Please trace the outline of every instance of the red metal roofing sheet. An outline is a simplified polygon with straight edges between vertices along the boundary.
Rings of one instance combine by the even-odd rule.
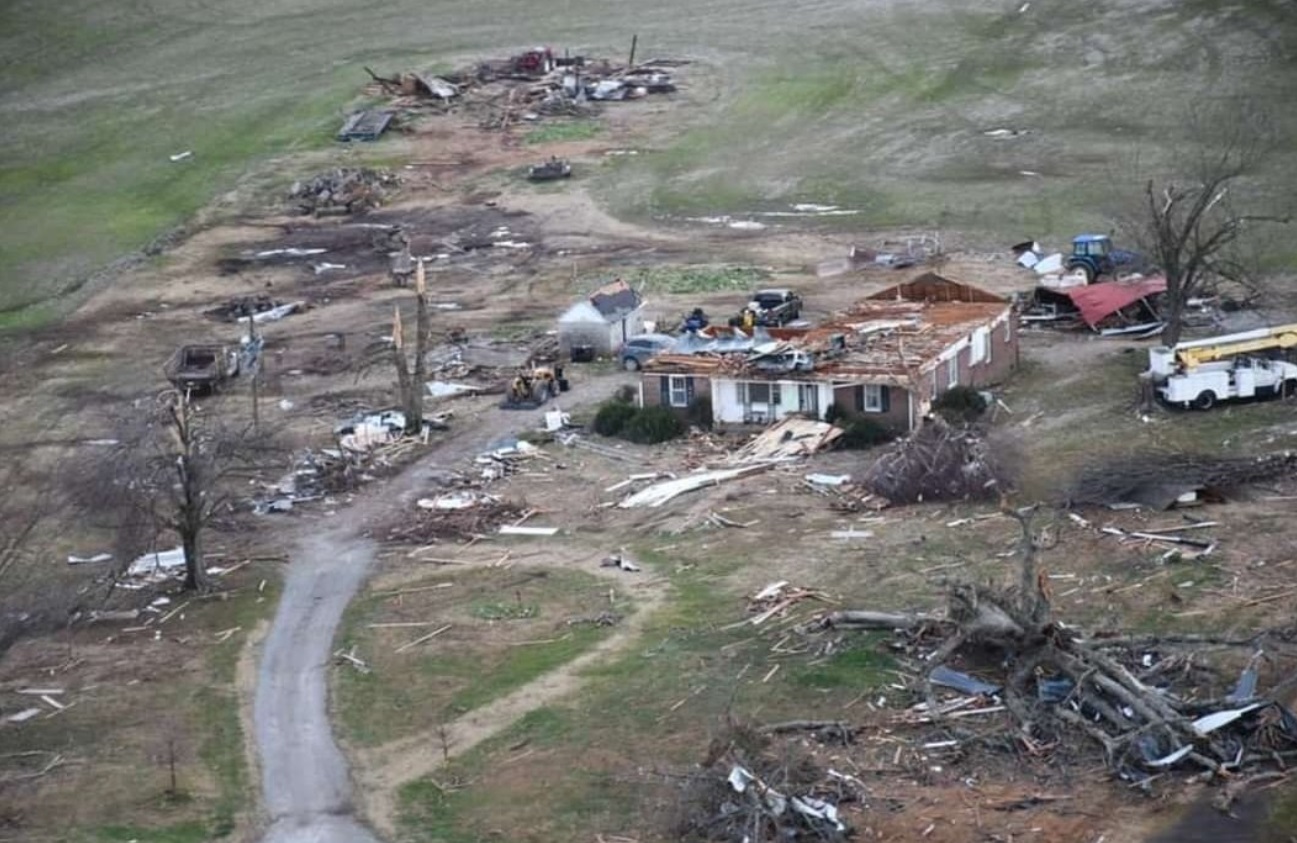
[[[1092,328],[1109,316],[1148,296],[1164,292],[1168,284],[1163,276],[1151,276],[1132,282],[1107,282],[1056,290],[1062,294],[1068,296],[1077,307],[1083,320]]]

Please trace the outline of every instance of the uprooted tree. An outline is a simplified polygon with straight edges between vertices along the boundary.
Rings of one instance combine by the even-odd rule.
[[[1249,184],[1267,158],[1275,136],[1264,114],[1246,107],[1230,114],[1193,112],[1186,122],[1196,145],[1176,157],[1180,173],[1144,179],[1138,209],[1127,213],[1122,228],[1149,261],[1161,270],[1167,282],[1161,314],[1165,324],[1161,338],[1164,345],[1173,346],[1179,341],[1188,304],[1221,280],[1232,281],[1254,289],[1258,280],[1253,261],[1256,245],[1250,236],[1260,222],[1288,222],[1287,218],[1243,208],[1260,204]]]
[[[415,295],[416,321],[413,347],[414,357],[412,364],[409,358],[408,342],[405,336],[399,306],[394,313],[391,340],[374,343],[366,349],[360,368],[361,372],[390,361],[395,369],[400,403],[404,412],[405,425],[404,432],[408,435],[416,435],[422,432],[424,425],[423,398],[427,380],[427,354],[431,331],[424,262],[421,258],[417,263],[415,273]]]
[[[1006,668],[998,694],[1017,725],[1015,736],[1025,742],[1058,739],[1068,731],[1097,743],[1110,769],[1136,778],[1160,773],[1179,765],[1194,765],[1216,776],[1266,763],[1282,765],[1297,759],[1297,718],[1259,694],[1254,679],[1241,681],[1232,693],[1205,698],[1196,682],[1180,689],[1169,680],[1174,672],[1197,676],[1211,666],[1175,659],[1172,654],[1183,647],[1283,648],[1284,631],[1259,631],[1248,635],[1087,633],[1055,619],[1046,576],[1037,564],[1038,540],[1031,527],[1034,509],[1005,509],[1022,527],[1017,575],[1011,584],[992,585],[956,582],[947,589],[945,613],[922,614],[863,610],[835,611],[822,615],[803,630],[812,633],[830,629],[894,630],[908,636],[916,649],[924,653],[918,686],[926,699],[926,715],[939,724],[946,716],[934,693],[935,680],[953,657],[991,651]],[[1204,687],[1223,686],[1224,677],[1215,677]]]

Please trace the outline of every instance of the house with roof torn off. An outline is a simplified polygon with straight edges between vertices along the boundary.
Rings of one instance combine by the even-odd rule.
[[[645,332],[643,316],[643,301],[641,295],[622,280],[618,279],[594,291],[589,297],[574,304],[558,318],[559,351],[566,357],[570,357],[573,347],[590,349],[594,355],[612,355],[629,339]]]
[[[669,353],[650,359],[643,368],[640,387],[640,404],[685,409],[704,396],[710,397],[713,419],[717,425],[768,424],[793,414],[822,419],[831,405],[902,432],[914,429],[930,409],[932,400],[956,385],[979,387],[1000,382],[1019,364],[1017,324],[1011,301],[984,290],[931,272],[872,295],[820,325],[809,328],[758,328],[749,336],[730,328],[683,338]]]

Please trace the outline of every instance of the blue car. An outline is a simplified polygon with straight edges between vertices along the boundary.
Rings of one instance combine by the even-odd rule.
[[[674,337],[662,334],[645,334],[631,338],[625,343],[620,351],[620,357],[623,368],[629,371],[639,371],[647,360],[672,348],[676,341]]]

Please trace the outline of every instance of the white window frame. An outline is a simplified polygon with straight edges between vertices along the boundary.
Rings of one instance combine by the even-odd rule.
[[[876,384],[865,384],[863,387],[862,412],[879,413],[883,412],[882,393],[883,386]]]
[[[668,393],[670,406],[676,408],[686,408],[689,406],[687,376],[679,375],[668,375]]]
[[[947,389],[953,388],[959,385],[959,376],[958,355],[956,354],[947,361]]]
[[[978,327],[970,337],[970,367],[989,362],[990,328],[986,327]]]

